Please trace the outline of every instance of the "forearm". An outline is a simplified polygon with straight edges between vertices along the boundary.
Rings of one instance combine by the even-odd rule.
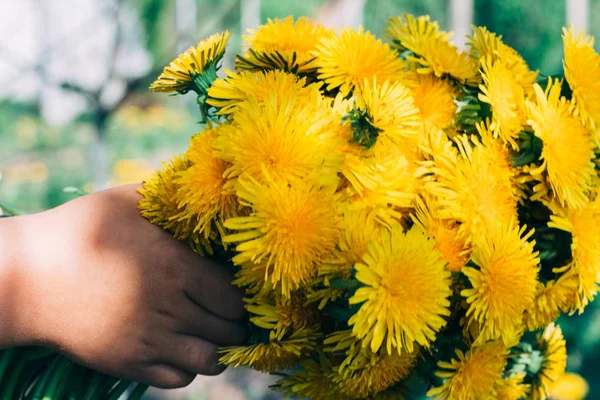
[[[28,293],[28,286],[25,277],[31,257],[36,249],[26,246],[32,239],[27,237],[27,228],[30,217],[0,218],[0,348],[29,344],[34,342],[31,306],[33,299]]]

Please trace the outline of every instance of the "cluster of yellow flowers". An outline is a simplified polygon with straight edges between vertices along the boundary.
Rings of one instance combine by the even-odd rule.
[[[176,58],[150,88],[156,92],[196,92],[205,128],[191,139],[190,147],[144,183],[141,213],[202,254],[230,263],[236,270],[235,284],[244,288],[254,333],[247,346],[222,349],[222,363],[248,367],[282,376],[274,388],[296,397],[315,399],[402,399],[426,394],[436,399],[544,399],[566,368],[566,343],[555,319],[563,313],[581,312],[597,293],[600,268],[600,203],[598,174],[600,137],[600,58],[589,35],[563,30],[565,81],[538,76],[517,52],[483,27],[475,27],[466,51],[460,51],[430,17],[405,15],[389,19],[386,43],[361,28],[332,31],[305,18],[273,20],[244,36],[245,49],[223,79],[216,76],[230,33],[212,35]]]

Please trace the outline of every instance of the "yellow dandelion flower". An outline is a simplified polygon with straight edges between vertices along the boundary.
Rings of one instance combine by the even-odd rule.
[[[326,307],[328,303],[333,302],[341,298],[345,295],[346,291],[347,290],[330,286],[329,278],[332,276],[327,276],[325,277],[320,277],[316,279],[311,287],[306,289],[306,304],[318,303],[317,307],[319,311],[322,310]]]
[[[305,298],[299,293],[295,293],[288,298],[279,296],[271,297],[257,296],[247,300],[246,308],[251,315],[250,322],[259,327],[270,331],[270,341],[280,341],[291,332],[295,332],[305,328],[314,328],[316,324],[316,316],[314,307],[307,307],[305,304]]]
[[[552,391],[558,379],[564,374],[567,361],[566,343],[563,337],[561,328],[557,325],[551,324],[538,336],[534,349],[540,351],[543,358],[540,369],[535,376],[532,383],[532,399],[537,400],[546,399]]]
[[[350,206],[356,209],[367,209],[376,217],[378,222],[388,226],[400,220],[404,216],[402,209],[411,208],[417,189],[417,180],[414,175],[414,165],[406,158],[404,150],[396,144],[380,137],[377,148],[373,148],[367,156],[363,153],[354,154],[350,153],[346,154],[342,172],[344,176],[351,185],[346,190],[352,201]]]
[[[420,65],[416,72],[424,74],[434,74],[438,77],[444,77],[448,75],[462,82],[477,80],[477,65],[470,57],[468,53],[460,51],[457,47],[450,42],[452,34],[440,30],[437,24],[430,22],[428,16],[416,18],[413,15],[404,15],[391,18],[385,32],[399,50],[409,50],[414,53],[409,59],[416,62]]]
[[[237,70],[253,70],[278,69],[297,74],[306,75],[316,72],[315,57],[311,53],[315,48],[320,39],[332,35],[332,31],[316,23],[305,17],[300,17],[294,22],[293,16],[289,16],[284,19],[268,19],[266,24],[262,25],[256,30],[248,30],[250,34],[243,36],[246,54],[237,56],[236,65]]]
[[[431,21],[429,15],[416,17],[409,14],[402,15],[393,17],[388,20],[387,27],[384,32],[387,37],[393,42],[395,47],[402,51],[409,50],[417,54],[423,53],[423,43],[427,40],[433,40],[439,37],[446,40],[450,40],[453,35],[440,29],[437,21]]]
[[[170,93],[176,92],[183,93],[192,90],[205,93],[207,89],[217,77],[216,72],[218,62],[222,59],[230,36],[230,32],[226,31],[222,33],[215,34],[199,42],[195,47],[191,47],[185,52],[181,54],[165,68],[163,72],[150,87],[150,91]]]
[[[190,219],[181,221],[178,217],[184,210],[179,205],[175,197],[181,186],[176,182],[178,174],[188,169],[190,165],[190,161],[182,155],[173,158],[170,163],[163,163],[163,168],[155,172],[148,180],[144,182],[143,187],[138,190],[143,197],[138,206],[142,215],[152,223],[161,227],[166,230],[170,231],[177,239],[184,240],[192,236],[196,223]]]
[[[340,367],[338,374],[334,376],[333,380],[338,384],[341,392],[353,398],[368,398],[389,388],[401,380],[409,375],[418,358],[415,353],[409,353],[399,354],[395,352],[391,354],[384,352],[374,354],[368,349],[357,347],[346,357],[352,361],[347,362],[344,368]]]
[[[311,53],[315,58],[314,64],[319,68],[318,78],[326,83],[328,92],[336,88],[345,97],[357,87],[361,86],[365,80],[370,80],[376,77],[380,82],[402,80],[406,74],[406,63],[399,59],[396,51],[392,50],[388,44],[384,44],[372,34],[361,27],[358,31],[348,28],[341,30],[338,34],[321,38],[315,50]]]
[[[301,283],[306,282],[316,273],[318,263],[329,256],[336,244],[340,234],[339,227],[340,218],[338,208],[339,195],[334,193],[335,188],[329,189],[320,189],[308,183],[291,185],[279,181],[271,180],[263,185],[250,177],[240,178],[236,188],[237,194],[243,203],[247,204],[253,209],[249,216],[232,218],[225,222],[225,227],[238,232],[222,238],[226,242],[239,243],[236,248],[238,253],[232,260],[238,265],[251,261],[255,263],[266,262],[267,266],[265,277],[272,285],[279,285],[283,294],[288,295],[291,290],[299,287]]]
[[[449,315],[450,275],[434,246],[434,241],[429,239],[419,227],[414,227],[405,233],[400,225],[396,224],[391,227],[391,232],[384,230],[380,241],[368,243],[368,251],[363,257],[363,263],[356,264],[356,279],[363,284],[350,299],[350,304],[360,304],[360,308],[349,320],[353,335],[363,340],[364,346],[369,346],[372,352],[377,352],[383,344],[390,355],[395,349],[399,354],[404,351],[412,352],[416,344],[428,347],[435,338],[436,333],[447,323],[444,317]]]
[[[306,102],[318,102],[320,95],[319,88],[321,84],[312,84],[307,86],[304,78],[300,79],[295,75],[278,70],[275,71],[245,72],[236,73],[229,71],[227,77],[223,79],[217,79],[208,90],[208,96],[207,103],[219,109],[217,114],[222,115],[232,115],[237,109],[237,105],[253,97],[260,103],[268,100],[274,92],[278,98],[283,98],[293,92],[296,97],[305,99]]]
[[[343,154],[341,150],[341,141],[336,130],[332,126],[339,125],[328,108],[316,103],[303,102],[294,89],[290,91],[274,94],[260,104],[254,97],[238,105],[231,125],[228,124],[215,144],[218,156],[233,164],[225,175],[232,176],[247,174],[260,181],[265,179],[265,174],[290,182],[303,179],[310,175],[316,181],[325,185],[337,185],[339,172],[343,162]]]
[[[437,364],[442,370],[435,374],[445,380],[442,386],[431,389],[427,394],[435,399],[470,400],[495,398],[496,387],[502,380],[502,376],[509,352],[502,341],[494,341],[470,348],[466,354],[460,350],[456,350],[457,359],[453,359],[449,362],[441,361]]]
[[[369,242],[380,238],[383,227],[378,223],[372,214],[365,210],[346,209],[343,214],[343,218],[341,224],[341,236],[332,257],[319,267],[319,275],[324,276],[339,276],[344,279],[350,278],[353,266],[357,263],[362,261],[362,257],[367,250]]]
[[[193,220],[195,224],[194,231],[206,238],[210,238],[214,223],[221,235],[224,234],[223,223],[225,219],[238,215],[239,206],[233,188],[227,188],[227,179],[223,176],[229,165],[224,161],[214,156],[215,149],[213,145],[221,127],[209,129],[194,136],[191,140],[186,156],[192,164],[189,168],[181,172],[175,181],[180,187],[175,196],[182,211],[178,216],[179,221]]]
[[[519,400],[527,398],[528,395],[531,390],[531,385],[523,383],[523,381],[526,375],[525,373],[519,373],[503,379],[501,381],[496,387],[496,393],[497,399],[508,400]]]
[[[577,117],[572,114],[570,102],[560,97],[561,87],[560,81],[549,80],[545,93],[538,84],[534,85],[537,102],[526,101],[530,116],[528,123],[533,127],[535,135],[541,139],[543,143],[541,158],[543,162],[540,167],[531,171],[532,176],[539,178],[544,173],[547,178],[548,184],[562,204],[572,208],[582,208],[588,201],[587,193],[591,190],[592,177],[595,173],[593,160],[594,156],[592,142],[588,132]]]
[[[399,144],[404,143],[408,140],[414,141],[418,133],[419,121],[419,111],[415,106],[411,91],[401,83],[386,81],[382,84],[375,78],[371,80],[365,80],[364,84],[357,92],[357,106],[361,116],[365,118],[368,125],[366,132],[363,126],[353,124],[355,139],[354,141],[364,145],[368,148],[372,146],[379,137],[385,137]],[[371,136],[366,144],[361,136],[365,134]]]
[[[584,400],[589,392],[589,385],[585,379],[581,375],[574,373],[570,373],[568,372],[558,378],[550,394],[550,398],[564,400]]]
[[[362,341],[353,336],[351,330],[333,332],[324,340],[325,350],[337,354],[345,354],[345,358],[341,363],[333,376],[333,381],[339,384],[340,391],[352,398],[372,398],[375,394],[383,392],[410,374],[412,367],[416,364],[419,353],[417,348],[414,352],[398,354],[396,351],[389,354],[384,350],[374,353],[368,348],[362,347]]]
[[[593,37],[588,36],[582,31],[576,35],[572,25],[569,29],[563,28],[564,58],[564,70],[567,81],[572,90],[576,105],[580,115],[586,125],[592,129],[596,146],[600,146],[600,55],[594,51],[594,41]]]
[[[341,393],[338,383],[333,382],[332,378],[335,374],[331,360],[322,354],[319,354],[319,360],[307,359],[303,360],[300,364],[300,368],[288,375],[277,381],[274,386],[275,390],[286,393],[285,396],[318,400],[346,400],[347,396]]]
[[[518,148],[515,140],[526,121],[525,94],[523,88],[516,79],[511,70],[500,60],[493,62],[491,57],[481,61],[481,71],[483,82],[480,86],[481,93],[479,95],[479,99],[483,102],[490,104],[492,113],[492,121],[490,127],[495,137],[500,137],[505,143],[509,143],[514,150]]]
[[[467,137],[462,135],[456,137],[455,142],[458,146],[460,153],[457,157],[454,152],[438,152],[432,170],[436,180],[426,183],[425,188],[436,200],[436,216],[445,219],[455,219],[462,223],[461,228],[470,233],[484,232],[489,226],[493,226],[500,222],[506,224],[517,217],[517,191],[515,183],[515,174],[508,150],[501,142],[492,138],[491,132],[482,125],[477,125],[481,139],[472,137],[470,142]]]
[[[551,280],[545,283],[538,282],[538,285],[534,301],[532,306],[526,310],[524,317],[524,321],[528,330],[532,331],[543,328],[558,318],[562,309],[567,305],[568,301],[577,291],[577,277],[573,274],[569,273],[563,275],[556,280]]]
[[[480,62],[491,59],[491,63],[501,62],[504,66],[510,70],[512,75],[527,94],[533,92],[533,85],[537,78],[537,72],[530,70],[525,61],[514,49],[502,42],[502,36],[491,32],[484,27],[473,27],[473,36],[469,36],[469,47],[472,58]]]
[[[457,107],[454,102],[454,98],[457,94],[456,90],[448,80],[438,78],[432,75],[421,75],[417,81],[417,85],[412,88],[415,104],[419,110],[422,124],[426,131],[435,131],[448,128],[452,123]]]
[[[269,373],[283,371],[294,367],[299,364],[300,359],[307,356],[315,349],[317,336],[310,328],[305,328],[292,333],[289,337],[279,341],[270,341],[267,343],[259,343],[246,346],[225,347],[220,349],[221,356],[219,362],[225,365],[237,367],[242,366],[247,366],[259,371]]]
[[[462,290],[461,295],[465,297],[468,304],[467,317],[480,323],[480,336],[478,341],[492,340],[501,338],[507,342],[514,338],[516,329],[522,322],[524,311],[532,305],[536,293],[539,258],[538,253],[533,250],[535,242],[529,240],[533,234],[533,230],[524,235],[525,227],[520,229],[512,224],[507,226],[499,225],[493,228],[489,228],[485,235],[474,235],[473,240],[473,246],[472,261],[477,267],[466,266],[462,271],[468,278],[473,288]]]
[[[240,265],[239,269],[235,274],[232,284],[244,289],[247,295],[257,295],[266,294],[272,290],[273,288],[269,282],[264,279],[267,272],[267,266],[265,262],[259,263],[247,262]]]
[[[435,240],[435,249],[439,251],[443,260],[447,263],[446,268],[452,272],[459,272],[468,261],[470,257],[471,247],[465,233],[460,231],[460,226],[456,220],[436,218],[431,209],[431,200],[427,201],[417,197],[415,215],[411,216],[415,223],[421,226],[428,235]]]
[[[600,290],[598,286],[600,270],[600,236],[600,200],[589,203],[581,210],[560,210],[555,208],[554,213],[550,218],[549,227],[572,233],[571,249],[573,261],[566,268],[576,276],[577,291],[573,312],[576,308],[581,313],[587,304],[594,299],[596,293]]]

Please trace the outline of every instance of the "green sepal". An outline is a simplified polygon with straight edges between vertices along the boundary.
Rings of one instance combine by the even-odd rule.
[[[372,118],[367,111],[365,111],[358,109],[353,109],[343,117],[342,122],[349,121],[353,132],[353,137],[350,142],[360,144],[367,149],[371,148],[376,142],[382,129],[375,127],[372,123]]]

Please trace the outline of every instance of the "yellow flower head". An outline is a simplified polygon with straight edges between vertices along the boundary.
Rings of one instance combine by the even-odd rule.
[[[341,223],[341,236],[337,247],[330,260],[327,260],[324,265],[320,266],[319,271],[319,275],[340,275],[344,278],[350,278],[352,268],[357,263],[362,261],[362,257],[368,249],[368,243],[372,241],[377,240],[381,237],[383,227],[376,220],[367,210],[346,209],[343,215],[343,219]]]
[[[347,352],[348,356],[333,379],[339,386],[341,392],[353,398],[372,398],[372,396],[385,390],[397,383],[409,375],[417,360],[416,353],[399,354],[395,352],[389,354],[385,352],[373,353],[368,349],[362,348],[355,346]]]
[[[526,375],[525,373],[519,373],[503,379],[501,381],[496,387],[496,393],[497,399],[508,400],[519,400],[527,398],[528,395],[531,390],[531,385],[523,383],[523,381]]]
[[[573,260],[567,270],[575,276],[577,290],[572,311],[577,310],[581,313],[587,304],[592,301],[599,290],[598,283],[600,271],[600,235],[600,200],[589,203],[581,210],[557,210],[550,217],[549,227],[563,230],[572,233],[571,251]]]
[[[293,88],[279,93],[274,93],[262,102],[253,97],[247,101],[239,103],[231,125],[227,125],[224,132],[215,144],[219,156],[231,163],[231,167],[227,172],[227,176],[239,176],[245,173],[263,182],[266,174],[290,183],[307,178],[324,185],[338,185],[338,173],[341,169],[343,158],[341,150],[341,140],[333,127],[339,126],[329,108],[314,102],[310,102]]]
[[[512,48],[502,42],[502,36],[489,31],[484,27],[473,27],[473,35],[469,37],[469,45],[472,58],[481,62],[488,60],[493,64],[499,62],[510,70],[512,76],[521,86],[527,94],[531,93],[537,77],[537,72],[531,71],[522,57]]]
[[[381,82],[388,80],[392,81],[404,79],[406,72],[406,64],[398,58],[398,54],[387,44],[383,43],[372,34],[360,27],[359,31],[349,28],[342,30],[336,35],[327,36],[322,38],[316,48],[311,54],[315,57],[314,63],[319,69],[319,79],[325,81],[328,90],[339,88],[339,92],[345,97],[356,88],[361,86],[366,79],[371,81],[375,76]]]
[[[541,158],[543,162],[541,166],[531,171],[532,175],[538,179],[542,179],[542,173],[546,176],[549,185],[561,204],[574,208],[582,208],[588,200],[588,192],[591,187],[592,177],[595,173],[592,160],[594,156],[592,141],[588,132],[577,117],[573,115],[571,103],[560,97],[561,85],[560,81],[549,80],[545,93],[538,84],[534,85],[537,102],[527,101],[530,118],[528,123],[533,127],[535,135],[541,139],[543,143]]]
[[[420,55],[423,50],[422,46],[425,40],[434,40],[438,38],[444,39],[449,41],[453,34],[441,30],[437,22],[430,20],[430,16],[426,15],[417,17],[409,14],[405,14],[389,18],[385,32],[386,36],[392,41],[395,47],[402,51],[408,50]]]
[[[561,328],[558,325],[550,324],[546,328],[537,338],[535,349],[541,352],[543,359],[540,369],[534,378],[532,385],[532,399],[537,400],[546,399],[552,391],[557,380],[564,374],[567,361],[566,343],[563,337]]]
[[[194,231],[206,238],[210,238],[214,223],[220,233],[224,235],[223,221],[238,214],[239,206],[233,188],[226,188],[227,179],[223,176],[229,165],[214,155],[215,149],[213,145],[222,127],[217,127],[201,132],[192,138],[186,154],[192,165],[184,171],[180,172],[176,182],[180,187],[175,196],[183,211],[177,216],[180,221],[192,220],[195,224]]]
[[[496,386],[502,382],[502,376],[506,363],[507,357],[509,352],[502,341],[493,341],[472,348],[465,354],[460,350],[456,350],[457,359],[453,359],[449,362],[441,361],[437,364],[442,370],[435,374],[445,380],[442,386],[432,389],[426,394],[436,399],[450,399],[463,400],[497,398],[495,394]]]
[[[523,89],[511,71],[501,60],[493,61],[491,57],[486,59],[481,60],[481,71],[483,82],[480,86],[481,93],[479,95],[479,99],[483,102],[490,104],[492,113],[492,121],[490,128],[493,132],[495,137],[500,137],[505,143],[509,143],[514,149],[517,149],[516,139],[526,121],[525,94]]]
[[[353,335],[363,340],[364,346],[369,346],[372,352],[377,352],[384,343],[389,355],[393,348],[397,353],[412,352],[416,344],[428,347],[435,338],[436,333],[447,323],[444,317],[449,315],[450,275],[434,246],[434,241],[429,239],[419,227],[413,227],[406,234],[398,223],[391,227],[391,232],[383,231],[380,241],[369,243],[369,250],[363,257],[363,263],[356,264],[356,279],[363,284],[350,299],[350,304],[360,304],[360,308],[349,320]]]
[[[273,93],[278,98],[284,98],[292,93],[299,98],[309,102],[318,102],[320,97],[319,84],[306,85],[306,79],[300,79],[295,75],[278,70],[275,71],[267,71],[251,72],[245,71],[238,73],[228,71],[228,76],[223,79],[217,79],[209,89],[207,103],[219,109],[218,114],[223,115],[230,115],[236,112],[238,104],[245,101],[252,97],[258,102],[262,103],[269,100]]]
[[[178,240],[184,240],[190,237],[193,233],[196,226],[195,221],[188,219],[182,221],[177,217],[185,210],[179,206],[176,197],[180,187],[176,181],[179,174],[189,168],[191,163],[182,155],[172,159],[170,163],[163,163],[163,168],[155,173],[145,182],[143,187],[138,190],[143,197],[139,204],[140,214],[152,223],[161,227],[171,232]]]
[[[436,22],[430,22],[428,15],[417,18],[411,15],[403,15],[396,17],[392,17],[388,22],[388,26],[385,32],[399,50],[409,50],[415,54],[408,58],[419,64],[418,73],[427,74],[434,74],[438,77],[444,77],[448,75],[462,82],[477,80],[477,66],[468,53],[460,51],[457,47],[450,42],[451,34],[440,30]]]
[[[242,264],[236,273],[232,282],[232,284],[244,289],[247,295],[263,295],[267,296],[268,294],[273,288],[270,282],[264,280],[267,272],[267,267],[265,262],[259,263],[255,263],[250,261]]]
[[[277,69],[296,74],[305,75],[316,72],[315,57],[311,53],[315,48],[320,39],[332,35],[331,31],[323,26],[312,21],[305,17],[300,17],[294,23],[293,16],[282,19],[268,19],[266,24],[262,25],[256,30],[249,30],[249,35],[242,36],[245,42],[244,46],[247,50],[246,54],[237,56],[236,65],[237,70],[264,70]]]
[[[248,217],[231,218],[225,222],[225,227],[240,232],[224,237],[224,241],[239,243],[236,249],[238,253],[233,259],[235,264],[240,265],[250,261],[254,263],[266,262],[265,279],[274,286],[278,284],[281,293],[285,296],[315,275],[319,262],[329,256],[338,240],[340,232],[339,227],[340,219],[338,209],[339,195],[334,193],[332,189],[321,189],[306,182],[298,182],[291,186],[282,181],[269,180],[264,185],[249,177],[241,177],[235,189],[241,201],[253,209]]]
[[[407,159],[405,149],[382,136],[374,148],[365,153],[350,153],[346,154],[342,173],[350,184],[346,190],[352,201],[350,207],[358,209],[367,209],[375,216],[378,222],[388,226],[399,220],[404,216],[403,209],[410,208],[415,197],[418,182],[414,175],[415,165]]]
[[[308,328],[304,328],[295,332],[289,337],[279,341],[272,341],[245,346],[227,347],[219,349],[222,355],[219,361],[222,364],[235,367],[244,366],[250,367],[256,370],[269,373],[282,371],[295,367],[299,362],[301,358],[307,356],[315,349],[317,337],[315,333]]]
[[[577,400],[584,400],[589,392],[589,385],[585,379],[579,374],[567,372],[556,381],[550,395],[550,397],[554,399]]]
[[[386,81],[378,84],[376,78],[369,80],[365,80],[363,85],[357,93],[357,106],[366,116],[367,122],[379,132],[379,137],[383,136],[388,138],[393,142],[400,144],[407,140],[414,142],[415,138],[418,133],[419,121],[419,111],[414,103],[414,99],[410,90],[400,82],[394,82]]]
[[[591,128],[594,133],[594,138],[596,142],[596,146],[600,146],[600,55],[594,51],[594,41],[593,37],[587,36],[583,31],[576,35],[572,25],[569,29],[563,28],[564,58],[564,70],[567,81],[573,92],[573,97],[579,113],[585,124]]]
[[[191,90],[205,91],[216,78],[216,70],[218,62],[222,59],[230,36],[230,32],[226,31],[222,33],[215,34],[199,42],[195,47],[191,47],[185,52],[181,54],[165,68],[163,72],[150,87],[150,91],[159,92],[171,93],[175,92],[184,93]]]
[[[453,100],[457,93],[456,89],[452,85],[448,80],[438,78],[432,75],[420,75],[416,86],[412,88],[416,107],[419,109],[421,120],[426,132],[431,131],[435,131],[448,128],[452,123],[457,107]]]
[[[439,251],[443,260],[447,263],[446,268],[452,272],[459,272],[469,259],[471,251],[471,247],[465,233],[460,231],[460,227],[457,221],[452,219],[441,219],[434,216],[435,212],[431,210],[432,204],[431,200],[428,201],[418,198],[416,202],[416,210],[412,220],[420,226],[429,236],[435,240],[435,249]]]
[[[472,137],[470,142],[465,135],[456,136],[455,142],[458,146],[460,153],[457,157],[451,152],[439,153],[434,161],[433,171],[437,180],[426,184],[426,188],[436,201],[436,211],[437,217],[445,219],[455,219],[462,223],[461,229],[466,229],[467,233],[485,232],[488,226],[493,226],[499,222],[506,224],[517,217],[517,192],[515,186],[515,174],[508,151],[499,141],[494,139],[488,129],[482,125],[478,125],[478,130],[482,139]]]
[[[535,242],[528,240],[534,232],[523,235],[525,228],[513,227],[512,223],[507,226],[498,225],[494,228],[489,228],[484,235],[474,235],[472,261],[477,267],[466,266],[462,271],[468,278],[473,288],[462,290],[461,295],[465,297],[469,307],[466,316],[480,324],[480,333],[479,342],[501,338],[507,343],[514,338],[516,329],[522,322],[524,311],[532,305],[536,291],[539,259],[537,253],[533,249]]]
[[[318,400],[347,400],[347,396],[341,393],[338,384],[333,381],[335,374],[334,367],[329,359],[321,353],[318,361],[310,358],[305,359],[300,363],[300,367],[290,374],[285,376],[276,382],[273,389],[283,392],[287,395],[285,396]]]
[[[308,307],[304,304],[306,299],[299,293],[294,293],[291,297],[271,296],[256,296],[247,300],[246,308],[251,315],[250,322],[259,327],[270,331],[270,340],[275,340],[280,341],[287,335],[308,327],[312,329],[316,328],[316,317],[314,307]]]
[[[568,273],[563,275],[556,280],[551,280],[545,283],[538,282],[538,286],[534,300],[533,305],[527,309],[524,315],[524,321],[528,330],[532,331],[543,328],[558,318],[562,309],[564,309],[570,299],[577,293],[578,287],[577,276],[572,273]]]

